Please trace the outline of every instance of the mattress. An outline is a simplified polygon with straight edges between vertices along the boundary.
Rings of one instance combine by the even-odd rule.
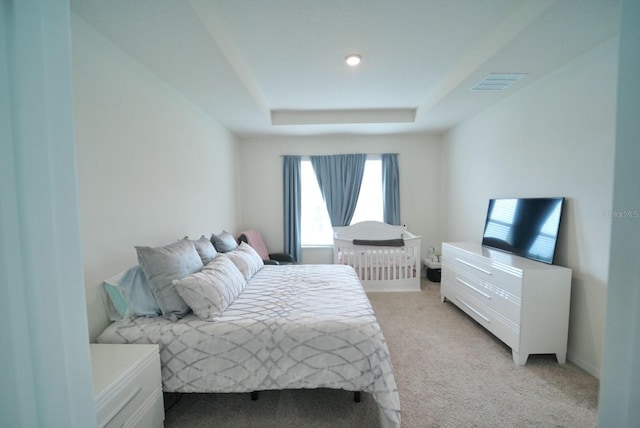
[[[253,276],[240,296],[214,322],[202,321],[192,313],[175,322],[162,318],[138,318],[114,322],[96,340],[101,343],[156,343],[160,345],[163,389],[168,392],[245,392],[267,390],[312,388],[328,388],[369,392],[377,402],[383,427],[400,427],[400,402],[387,344],[369,301],[352,267],[340,265],[292,265],[288,266],[266,266]]]

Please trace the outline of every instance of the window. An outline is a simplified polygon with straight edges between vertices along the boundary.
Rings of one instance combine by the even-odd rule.
[[[301,164],[301,236],[302,246],[333,246],[333,231],[329,217],[311,162],[307,159],[302,159]],[[355,212],[351,224],[368,220],[383,221],[382,168],[380,159],[373,158],[366,161],[360,193]]]

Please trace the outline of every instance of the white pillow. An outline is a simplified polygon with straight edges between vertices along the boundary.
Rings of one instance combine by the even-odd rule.
[[[242,274],[226,255],[220,253],[200,271],[181,279],[177,279],[172,282],[179,294],[197,316],[203,320],[212,321],[226,309],[246,287],[246,281]]]
[[[264,262],[255,250],[251,246],[244,242],[242,242],[237,248],[232,251],[225,253],[240,271],[247,281],[264,266]]]

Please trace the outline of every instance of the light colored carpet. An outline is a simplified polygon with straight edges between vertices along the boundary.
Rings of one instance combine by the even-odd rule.
[[[369,296],[389,346],[400,395],[403,427],[596,427],[598,380],[572,364],[558,365],[553,355],[531,355],[525,367],[518,367],[512,361],[510,349],[450,303],[441,303],[438,284],[423,280],[421,293],[370,293]],[[352,393],[320,389],[314,390],[261,392],[258,401],[251,401],[248,394],[184,394],[166,413],[165,428],[244,427],[374,427],[379,424],[376,404],[368,394],[363,394],[361,403],[354,403]],[[169,401],[177,397],[172,394],[166,397]]]

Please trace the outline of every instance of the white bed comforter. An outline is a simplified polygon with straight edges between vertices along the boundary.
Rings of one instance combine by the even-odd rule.
[[[387,345],[370,303],[352,267],[340,265],[294,265],[290,266],[266,266],[251,278],[246,288],[218,319],[212,322],[201,321],[193,313],[176,322],[161,318],[141,318],[113,323],[97,338],[100,343],[156,343],[160,345],[163,389],[168,392],[245,392],[267,390],[311,388],[328,388],[370,392],[379,406],[382,426],[400,427],[400,402]]]

